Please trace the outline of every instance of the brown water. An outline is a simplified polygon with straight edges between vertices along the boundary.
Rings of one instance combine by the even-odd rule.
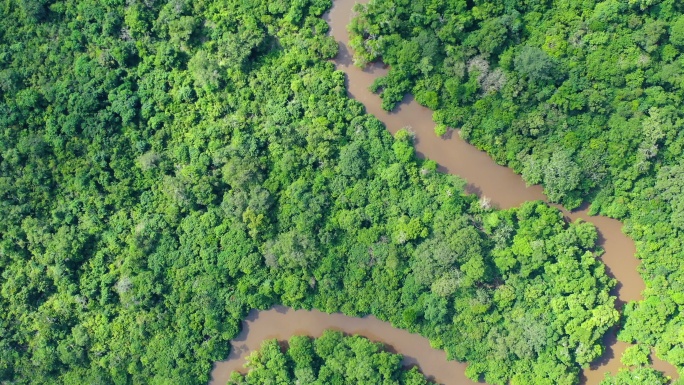
[[[433,380],[445,383],[462,385],[477,384],[464,376],[466,364],[446,360],[446,352],[431,348],[428,340],[416,334],[392,327],[388,322],[381,321],[372,316],[361,318],[350,317],[340,314],[328,314],[317,311],[295,310],[286,307],[278,306],[266,311],[251,311],[243,325],[243,330],[232,342],[232,350],[227,360],[217,363],[212,373],[211,385],[224,385],[232,371],[241,370],[247,355],[260,347],[262,341],[275,338],[285,340],[294,335],[306,335],[318,337],[327,329],[339,330],[349,334],[358,334],[375,341],[383,342],[391,352],[400,353],[404,356],[404,366],[419,366],[422,372]]]
[[[547,200],[540,186],[527,186],[521,177],[508,168],[496,164],[488,155],[462,140],[454,130],[441,139],[435,135],[432,111],[419,105],[409,96],[391,113],[382,110],[380,98],[368,90],[374,79],[388,73],[381,63],[373,63],[363,70],[352,66],[352,53],[348,45],[347,27],[353,15],[351,10],[356,0],[335,0],[332,9],[324,17],[331,27],[331,34],[339,42],[340,50],[335,60],[336,68],[346,74],[349,95],[364,104],[367,112],[377,116],[394,135],[400,128],[409,127],[415,132],[415,144],[417,155],[437,161],[442,172],[458,175],[467,181],[467,191],[490,199],[492,204],[503,209],[514,207],[531,200]],[[386,344],[398,353],[404,354],[406,365],[418,365],[423,373],[444,384],[473,384],[464,376],[465,364],[446,360],[445,353],[431,348],[427,339],[395,328],[373,317],[353,318],[338,314],[327,314],[316,311],[295,311],[280,307],[267,311],[251,312],[240,335],[233,342],[233,349],[228,360],[217,363],[212,373],[212,385],[224,384],[231,371],[241,369],[248,352],[259,348],[262,340],[270,338],[285,340],[295,334],[320,335],[323,330],[330,328],[361,335]],[[605,252],[600,258],[606,266],[608,274],[619,282],[613,292],[618,299],[617,304],[620,309],[625,302],[641,299],[645,285],[637,271],[639,262],[635,257],[635,244],[621,232],[622,224],[616,220],[600,216],[588,216],[586,208],[571,213],[557,206],[572,221],[579,219],[593,223],[599,231],[600,243]],[[621,366],[619,359],[629,345],[615,340],[615,331],[610,331],[604,339],[608,350],[590,369],[583,371],[583,382],[590,385],[599,383],[606,372],[616,373]],[[676,378],[676,368],[654,357],[654,367]]]

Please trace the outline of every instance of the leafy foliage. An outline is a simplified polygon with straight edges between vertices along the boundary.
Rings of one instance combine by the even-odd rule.
[[[607,376],[599,385],[638,385],[642,384],[663,385],[668,384],[668,379],[659,372],[653,369],[645,367],[641,367],[631,370],[621,370],[614,376]]]
[[[442,127],[460,127],[462,136],[488,153],[497,161],[521,173],[528,183],[542,183],[549,198],[571,209],[591,200],[591,211],[624,220],[626,233],[635,240],[642,263],[642,275],[647,284],[644,300],[626,307],[626,325],[619,338],[655,346],[658,354],[682,370],[684,366],[684,340],[680,331],[684,326],[684,202],[682,197],[684,150],[682,86],[684,77],[684,4],[676,1],[531,1],[519,2],[481,1],[416,1],[373,0],[356,8],[358,14],[349,27],[357,65],[380,59],[391,67],[389,74],[375,83],[385,109],[392,109],[405,93],[412,93],[420,103],[434,110],[435,122]],[[436,40],[429,55],[417,49],[426,35]]]
[[[536,201],[508,211],[483,210],[474,196],[464,195],[461,180],[435,172],[435,162],[416,160],[408,132],[393,139],[377,119],[363,113],[361,104],[346,97],[343,75],[325,60],[336,54],[335,42],[326,36],[327,24],[320,18],[330,1],[225,2],[221,1],[71,1],[6,3],[0,6],[0,306],[0,381],[22,384],[206,383],[212,362],[226,357],[229,344],[248,310],[280,304],[360,316],[370,314],[427,337],[452,358],[470,361],[469,375],[493,383],[574,384],[580,369],[601,354],[601,336],[618,321],[609,292],[614,284],[595,257],[596,230],[587,223],[566,223],[558,211]],[[436,34],[425,33],[409,49],[424,49],[426,68],[442,61]],[[561,154],[558,170],[576,166]]]
[[[648,346],[637,344],[626,349],[621,358],[621,363],[632,368],[627,369],[625,368],[619,370],[616,375],[607,374],[600,385],[631,385],[644,384],[663,385],[668,384],[677,385],[682,383],[681,379],[672,382],[669,377],[664,376],[663,373],[649,367],[649,350]]]
[[[265,340],[260,350],[251,353],[245,366],[248,371],[246,376],[233,371],[228,385],[291,384],[297,383],[314,385],[337,384],[431,385],[415,367],[408,370],[403,368],[401,364],[402,356],[385,351],[381,344],[372,342],[360,336],[343,336],[341,332],[327,331],[320,337],[316,339],[304,336],[294,336],[288,342],[287,348],[283,352],[277,340]]]

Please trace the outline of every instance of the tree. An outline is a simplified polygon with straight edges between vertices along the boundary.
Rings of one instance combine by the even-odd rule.
[[[671,221],[673,225],[684,230],[684,166],[680,165],[675,166],[666,166],[661,168],[658,173],[655,187],[658,192],[658,196],[669,203],[672,211]]]
[[[527,77],[534,82],[546,82],[552,80],[555,75],[555,66],[551,57],[544,51],[538,47],[525,46],[520,51],[515,58],[514,63],[515,69],[523,75]]]
[[[219,66],[214,56],[204,50],[200,50],[188,61],[188,69],[192,74],[195,80],[195,85],[199,88],[205,88],[208,90],[215,90],[220,86],[222,78],[222,70]]]
[[[626,349],[621,358],[622,363],[627,366],[645,366],[649,364],[649,354],[650,352],[647,346],[643,345],[634,345]]]
[[[579,186],[581,174],[580,168],[573,160],[570,152],[566,150],[554,152],[549,162],[545,167],[543,180],[545,188],[545,192],[551,201],[556,202],[562,202],[568,195],[571,192]]]
[[[359,143],[354,142],[349,145],[344,147],[340,153],[340,158],[339,165],[341,173],[344,175],[358,178],[363,176],[367,167],[367,163],[365,151]]]
[[[665,385],[670,381],[660,372],[651,368],[640,367],[632,370],[621,369],[615,376],[606,375],[606,378],[599,385],[638,385],[642,384]]]
[[[669,33],[670,33],[670,42],[674,45],[678,47],[684,47],[684,16],[678,16],[671,25]]]

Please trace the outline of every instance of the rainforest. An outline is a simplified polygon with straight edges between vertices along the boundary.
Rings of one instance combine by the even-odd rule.
[[[0,382],[10,384],[207,384],[215,362],[225,360],[250,315],[279,306],[372,319],[423,337],[449,360],[463,362],[462,376],[490,384],[576,384],[587,381],[585,371],[608,359],[620,369],[600,372],[601,385],[673,384],[684,369],[684,151],[681,88],[684,84],[684,6],[673,0],[439,1],[374,0],[354,6],[353,18],[344,21],[349,50],[333,37],[325,13],[343,0],[168,0],[5,0],[0,9]],[[230,376],[229,384],[429,384],[433,378],[392,350],[392,342],[327,330],[319,336],[296,335],[267,340],[248,357],[245,369]],[[489,158],[521,175],[527,184],[544,186],[534,198],[511,206],[493,202],[465,176],[434,160],[457,149],[416,151],[431,140],[443,144],[456,135],[487,153]],[[618,219],[637,255],[618,255],[618,264],[639,258],[637,282],[620,281],[607,260],[609,240],[590,214]],[[408,123],[389,132],[386,118],[349,92],[356,86],[377,93],[382,108],[397,114],[411,103],[432,118],[428,134]],[[384,72],[367,84],[359,84],[339,66],[346,53],[361,72],[380,66]],[[611,335],[630,347],[611,358]],[[622,294],[628,286],[643,287],[632,298]],[[655,369],[656,360],[666,361],[672,370]],[[460,167],[479,170],[472,158]],[[492,194],[505,195],[504,185]]]

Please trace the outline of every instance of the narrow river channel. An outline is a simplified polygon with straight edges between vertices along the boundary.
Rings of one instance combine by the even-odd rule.
[[[464,141],[453,131],[444,138],[437,137],[433,130],[432,111],[419,105],[409,95],[393,112],[382,111],[380,98],[368,90],[374,79],[388,73],[381,63],[375,63],[362,70],[353,66],[346,27],[353,16],[352,8],[355,3],[368,1],[346,0],[334,0],[333,8],[323,17],[331,27],[331,34],[339,43],[339,52],[334,61],[336,68],[346,74],[348,95],[364,104],[367,112],[376,116],[393,134],[402,128],[409,126],[416,134],[415,146],[417,155],[435,160],[440,165],[440,171],[457,175],[467,181],[467,191],[490,199],[493,204],[502,209],[514,207],[531,200],[547,200],[540,186],[527,186],[521,177],[508,168],[497,164],[485,153]],[[385,344],[393,351],[404,355],[405,365],[417,365],[425,375],[439,383],[456,385],[475,384],[464,376],[465,364],[447,360],[444,352],[431,348],[427,339],[396,328],[373,317],[354,318],[341,315],[277,307],[266,311],[252,311],[244,323],[242,332],[232,343],[231,353],[227,360],[215,364],[210,385],[224,385],[232,371],[241,369],[249,352],[258,349],[263,340],[274,338],[286,340],[293,335],[320,336],[325,329],[336,329],[351,334],[358,334]],[[570,212],[556,205],[570,221],[582,219],[595,225],[600,233],[600,243],[605,251],[601,258],[609,274],[619,282],[612,293],[618,297],[617,305],[620,309],[624,303],[640,299],[645,286],[637,271],[639,262],[635,257],[635,244],[621,230],[622,222],[602,216],[589,216],[586,209]],[[598,384],[607,372],[615,373],[621,367],[620,356],[629,345],[615,340],[615,331],[609,331],[604,340],[607,348],[602,358],[582,373],[582,382],[588,385]],[[676,379],[677,373],[673,366],[652,356],[655,367]]]

